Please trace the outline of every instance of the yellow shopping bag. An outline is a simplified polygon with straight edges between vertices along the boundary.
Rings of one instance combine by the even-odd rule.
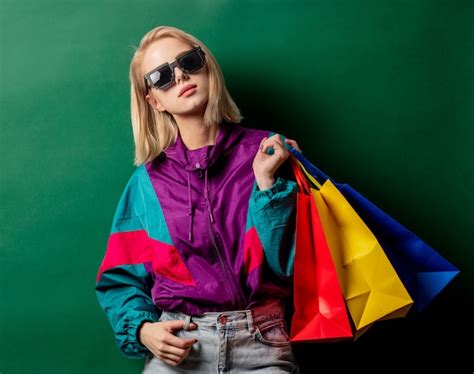
[[[311,190],[318,209],[326,237],[337,272],[347,306],[356,330],[356,338],[364,332],[377,320],[402,317],[406,315],[412,305],[413,301],[384,252],[377,239],[333,183],[328,178],[321,186],[304,168],[298,160],[307,177],[319,188]]]

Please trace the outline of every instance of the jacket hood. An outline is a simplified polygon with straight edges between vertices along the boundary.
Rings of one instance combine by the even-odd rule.
[[[188,241],[192,242],[192,237],[194,213],[194,207],[192,199],[192,191],[190,174],[195,171],[198,177],[202,178],[202,170],[204,173],[205,184],[204,191],[204,199],[205,199],[210,221],[214,224],[214,216],[209,187],[208,176],[208,170],[222,154],[231,149],[239,140],[244,131],[241,125],[223,120],[219,125],[218,133],[216,139],[215,144],[202,147],[192,150],[187,149],[183,141],[179,132],[175,143],[170,146],[160,154],[160,158],[168,158],[178,163],[183,169],[187,171],[188,201],[189,229]]]

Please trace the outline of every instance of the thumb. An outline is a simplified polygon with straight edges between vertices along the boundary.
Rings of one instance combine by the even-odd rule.
[[[170,321],[166,321],[167,325],[168,328],[172,331],[180,329],[183,329],[185,321],[181,320],[172,320]],[[195,329],[198,327],[195,323],[191,322],[189,325],[190,329]]]

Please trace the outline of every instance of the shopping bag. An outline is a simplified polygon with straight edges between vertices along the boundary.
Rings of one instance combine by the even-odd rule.
[[[299,152],[293,148],[289,150],[303,166],[306,172],[320,182],[330,179],[347,200],[368,227],[373,232],[406,288],[414,301],[413,312],[421,312],[452,280],[460,271],[438,253],[430,246],[363,196],[349,185],[335,182],[315,166]]]
[[[318,210],[324,231],[337,272],[342,289],[356,332],[356,338],[368,329],[375,321],[383,319],[401,317],[405,316],[413,303],[413,301],[373,233],[369,229],[328,177],[323,184],[318,184],[319,190],[311,189]],[[302,164],[297,161],[303,169]]]
[[[293,284],[294,312],[292,316],[290,340],[294,342],[303,342],[336,340],[353,337],[350,323],[335,267],[333,263],[315,204],[308,184],[295,159],[292,159],[295,175],[299,188],[297,195],[295,245],[294,272]]]

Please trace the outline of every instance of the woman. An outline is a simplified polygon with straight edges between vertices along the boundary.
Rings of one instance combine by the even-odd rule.
[[[282,299],[291,294],[294,248],[295,201],[297,188],[287,163],[289,147],[299,148],[295,141],[268,131],[244,127],[241,123],[243,117],[226,89],[221,71],[211,52],[201,41],[177,28],[162,25],[146,33],[134,54],[130,67],[132,124],[135,143],[135,169],[122,194],[114,217],[105,255],[97,275],[96,288],[98,299],[114,330],[117,345],[128,358],[146,358],[144,373],[215,372],[239,371],[291,373],[298,372],[288,335]]]

